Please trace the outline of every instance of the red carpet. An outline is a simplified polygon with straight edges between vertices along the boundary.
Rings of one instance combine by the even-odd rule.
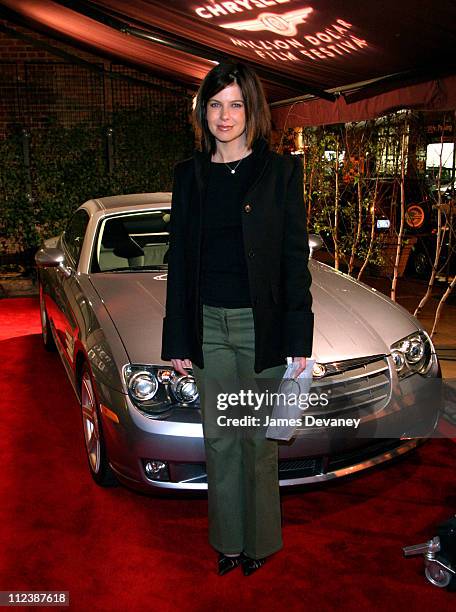
[[[283,495],[284,531],[285,548],[255,575],[245,579],[239,571],[222,578],[214,574],[215,555],[207,543],[207,505],[204,497],[155,498],[140,495],[121,487],[101,491],[93,482],[86,466],[78,406],[57,354],[48,354],[40,347],[38,301],[30,298],[0,300],[0,323],[2,419],[0,425],[0,590],[69,590],[72,611],[209,610],[275,610],[390,610],[403,609],[442,611],[455,609],[456,595],[432,586],[424,579],[422,558],[403,559],[401,546],[427,540],[434,535],[435,526],[456,511],[455,474],[455,445],[449,440],[433,440],[401,460],[355,477]]]

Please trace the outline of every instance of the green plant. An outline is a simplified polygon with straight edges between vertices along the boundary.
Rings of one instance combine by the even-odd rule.
[[[354,268],[359,268],[366,257],[371,265],[380,263],[380,245],[375,241],[371,242],[372,220],[372,208],[375,204],[377,187],[367,160],[372,157],[375,146],[375,133],[371,125],[359,126],[341,125],[333,127],[305,128],[300,131],[300,149],[304,170],[304,199],[307,211],[309,230],[322,236],[329,251],[334,254],[336,269],[343,269],[351,274]]]
[[[164,191],[171,191],[173,168],[177,160],[190,156],[193,142],[192,132],[188,123],[182,129],[182,118],[178,119],[176,115],[176,109],[171,108],[166,111],[155,108],[144,108],[133,111],[119,111],[113,115],[114,167],[110,181],[111,193],[130,193]]]
[[[27,178],[26,171],[23,161],[22,141],[20,133],[14,133],[7,139],[0,141],[0,251],[5,252],[15,249],[21,250],[38,245],[39,239],[38,233],[36,229],[35,212],[32,202],[26,192]]]
[[[146,108],[119,111],[112,114],[110,125],[112,129],[112,147],[108,147],[108,125],[94,127],[86,124],[64,126],[50,119],[46,128],[32,130],[30,137],[30,168],[27,172],[23,147],[23,137],[20,132],[11,133],[0,145],[0,244],[2,252],[32,251],[45,239],[61,232],[72,214],[80,204],[89,199],[123,193],[166,191],[171,189],[174,163],[189,156],[193,147],[193,136],[189,123],[182,120],[185,104],[179,103],[182,108],[170,103],[166,109]],[[26,192],[31,183],[31,194]]]
[[[103,137],[102,128],[95,129],[84,126],[77,126],[66,128],[54,123],[48,129],[35,132],[32,136],[31,148],[32,170],[32,192],[35,204],[35,219],[40,238],[44,239],[62,231],[69,217],[80,204],[88,199],[105,195],[108,184],[103,153]]]

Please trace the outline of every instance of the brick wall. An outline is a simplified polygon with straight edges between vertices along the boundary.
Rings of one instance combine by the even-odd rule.
[[[170,188],[174,163],[190,154],[194,142],[188,121],[191,111],[191,101],[187,88],[161,79],[116,61],[112,61],[0,19],[0,267],[4,262],[4,253],[18,253],[29,249],[32,239],[24,230],[36,229],[45,238],[50,227],[65,221],[73,210],[85,199],[118,192],[156,191]],[[73,137],[79,139],[73,156]],[[41,48],[36,43],[46,44],[49,48]],[[90,158],[90,169],[84,165]]]
[[[149,103],[158,106],[171,102],[175,103],[186,94],[186,89],[135,69],[81,50],[5,20],[0,20],[0,26],[15,32],[9,33],[0,30],[0,138],[4,138],[8,131],[18,126],[30,129],[45,127],[51,119],[57,120],[64,125],[86,122],[98,123],[105,120],[113,110],[132,108],[144,103],[145,96],[149,99]],[[102,74],[103,69],[107,74],[114,73],[139,79],[145,85],[108,78]],[[15,33],[24,35],[36,42],[51,46],[55,51],[44,49],[29,41],[17,37]],[[77,63],[78,58],[99,68],[99,72],[89,70],[86,66]],[[70,54],[70,58],[59,57],[58,52]]]

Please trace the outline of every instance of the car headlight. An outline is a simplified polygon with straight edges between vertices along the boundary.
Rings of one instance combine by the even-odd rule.
[[[433,350],[432,343],[429,337],[424,331],[420,330],[411,334],[391,345],[391,355],[399,378],[403,378],[414,373],[426,374],[431,364],[431,358]]]
[[[171,368],[160,366],[130,364],[124,367],[124,379],[129,396],[136,407],[148,415],[158,415],[177,405],[186,406],[197,403],[199,397],[197,388],[194,378],[190,373],[185,376],[177,373]]]
[[[133,373],[129,379],[128,388],[134,399],[140,402],[151,400],[156,394],[158,387],[158,381],[154,374],[145,370]]]
[[[171,380],[171,390],[175,398],[180,402],[189,403],[193,403],[198,397],[198,393],[195,381],[193,376],[176,376]]]

